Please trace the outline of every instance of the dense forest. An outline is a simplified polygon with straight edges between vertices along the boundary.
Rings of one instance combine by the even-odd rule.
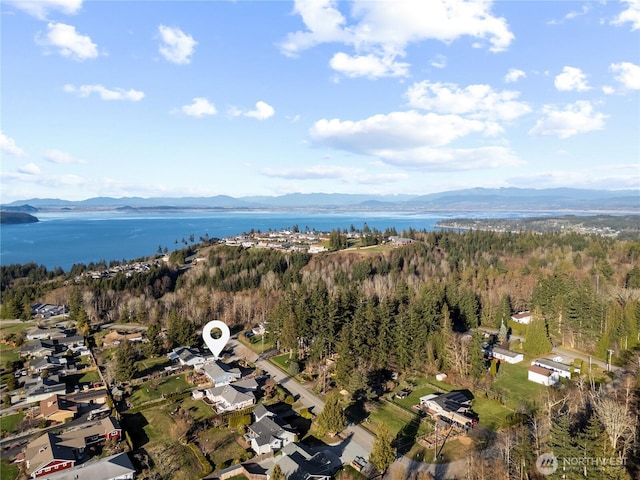
[[[170,256],[175,261],[129,277],[122,275],[97,280],[76,276],[84,267],[75,265],[73,274],[55,273],[35,265],[2,267],[2,318],[25,318],[30,304],[37,301],[74,306],[71,313],[93,327],[105,322],[133,322],[149,325],[152,340],[146,348],[128,354],[140,357],[160,354],[177,345],[200,342],[198,331],[209,319],[222,319],[233,329],[249,328],[263,322],[267,327],[266,342],[290,353],[300,369],[314,375],[331,362],[331,386],[349,391],[355,400],[376,398],[393,371],[427,374],[445,370],[468,388],[490,390],[487,368],[481,353],[478,326],[500,329],[513,313],[526,310],[533,312],[533,324],[522,333],[531,352],[538,342],[562,345],[605,359],[611,349],[614,363],[626,366],[640,357],[640,241],[573,233],[410,231],[400,234],[413,242],[398,248],[385,243],[378,231],[368,236],[367,247],[348,247],[347,232],[331,232],[331,251],[318,254],[204,244],[190,248],[189,254],[197,252],[202,260],[185,269],[186,252]],[[578,435],[591,436],[596,444],[605,422],[594,423],[598,409],[607,410],[604,399],[594,397],[579,407],[570,407],[576,398],[557,401],[566,420],[552,427],[568,446]],[[541,420],[529,404],[512,419],[510,443],[532,449],[531,421]],[[637,432],[624,433],[607,451],[620,454],[628,452]],[[555,441],[551,426],[552,409],[548,407],[546,441]],[[164,329],[167,333],[163,339],[157,334]],[[522,428],[531,433],[522,437]]]

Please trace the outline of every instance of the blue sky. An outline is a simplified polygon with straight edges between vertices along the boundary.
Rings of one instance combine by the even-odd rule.
[[[640,189],[640,0],[614,2],[417,0],[369,1],[160,1],[4,0],[0,3],[1,39],[1,156],[0,202],[40,197],[79,200],[97,196],[214,196],[280,195],[293,192],[423,194],[472,187]]]

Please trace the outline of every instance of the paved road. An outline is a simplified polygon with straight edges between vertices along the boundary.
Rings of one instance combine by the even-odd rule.
[[[272,378],[287,390],[303,405],[316,415],[320,413],[324,407],[324,401],[293,378],[265,359],[260,359],[257,354],[242,344],[236,339],[232,338],[227,344],[232,347],[236,357],[245,358],[253,362],[260,368],[270,374]],[[351,425],[341,433],[347,438],[341,440],[336,438],[336,444],[328,448],[341,458],[342,462],[348,464],[357,456],[368,458],[375,437],[361,426]]]

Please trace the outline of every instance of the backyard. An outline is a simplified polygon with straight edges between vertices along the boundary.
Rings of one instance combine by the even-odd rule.
[[[135,406],[139,406],[150,401],[161,399],[163,395],[182,393],[189,391],[192,386],[185,380],[185,374],[183,374],[157,379],[152,379],[143,383],[136,387],[129,401]]]

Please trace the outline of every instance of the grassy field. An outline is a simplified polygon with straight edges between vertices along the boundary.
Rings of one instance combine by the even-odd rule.
[[[156,380],[152,380],[142,383],[141,385],[137,386],[130,399],[131,403],[135,406],[140,405],[148,401],[160,399],[163,394],[180,393],[189,390],[192,386],[186,382],[184,374],[168,377],[161,379],[159,384],[154,389],[153,382]]]
[[[158,470],[164,472],[170,470],[170,478],[177,480],[189,480],[201,477],[203,473],[200,463],[189,447],[177,441],[172,434],[175,423],[172,417],[162,408],[154,408],[132,415],[124,415],[125,426],[130,433],[135,447],[143,447],[152,458]],[[178,470],[174,470],[175,466],[179,466]]]
[[[240,332],[238,335],[238,339],[240,343],[249,348],[256,353],[260,354],[271,349],[275,347],[274,343],[266,340],[266,337],[263,345],[262,340],[263,335],[255,335],[249,338],[244,335],[245,332]]]
[[[190,412],[195,421],[199,422],[209,418],[215,415],[215,412],[210,405],[205,404],[205,402],[201,400],[195,400],[191,398],[187,398],[181,402],[181,407]]]
[[[153,358],[146,359],[135,362],[135,366],[138,372],[138,376],[142,376],[150,374],[156,371],[160,371],[164,369],[164,367],[170,365],[171,361],[165,356],[161,356]]]
[[[15,431],[24,418],[24,413],[18,413],[14,414],[0,417],[0,431],[5,432],[11,432]]]
[[[0,479],[5,480],[14,480],[18,477],[19,473],[19,467],[15,464],[9,463],[9,460],[3,458],[0,464]]]
[[[8,345],[0,342],[0,360],[3,367],[8,362],[14,362],[20,359],[19,352],[19,348]]]
[[[236,431],[226,428],[212,428],[201,432],[198,436],[198,441],[209,454],[210,462],[218,468],[225,468],[231,465],[234,459],[248,458],[249,454],[235,441],[238,434]]]
[[[276,365],[285,372],[288,373],[289,369],[290,353],[286,353],[281,355],[275,356],[270,359],[270,361]]]
[[[390,402],[382,401],[375,410],[370,413],[369,418],[370,424],[365,424],[366,427],[374,431],[377,429],[377,426],[383,423],[387,426],[390,432],[394,437],[416,418],[418,414],[413,414]],[[418,431],[420,435],[427,432],[427,425],[422,422]]]

